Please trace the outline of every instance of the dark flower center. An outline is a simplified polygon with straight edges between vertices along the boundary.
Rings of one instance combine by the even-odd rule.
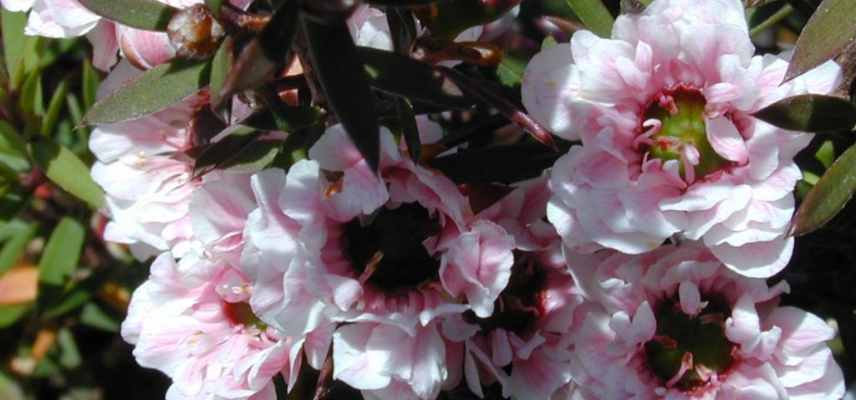
[[[482,332],[486,334],[496,329],[504,329],[517,334],[522,337],[527,336],[533,329],[537,320],[541,317],[543,310],[540,297],[546,282],[546,267],[539,264],[534,255],[530,253],[515,251],[515,263],[512,268],[512,273],[508,284],[495,301],[493,314],[487,318],[478,318],[472,311],[468,311],[464,314],[465,320],[480,326]]]
[[[718,299],[708,299],[708,304],[702,312],[695,316],[685,314],[676,300],[666,300],[656,308],[657,327],[655,338],[644,345],[648,366],[656,376],[662,380],[665,386],[670,386],[683,391],[691,391],[706,384],[712,372],[719,374],[727,371],[735,361],[734,352],[736,345],[730,342],[725,335],[724,322],[730,315],[729,308],[725,302]],[[685,369],[681,376],[682,365]]]
[[[384,291],[392,291],[415,288],[424,283],[438,279],[440,261],[428,253],[423,243],[426,239],[439,233],[441,229],[436,217],[431,217],[426,209],[415,203],[406,203],[394,209],[384,207],[376,213],[365,226],[359,219],[355,219],[344,225],[343,244],[345,251],[358,275],[365,277],[367,282]]]
[[[652,119],[659,120],[662,124],[659,131],[652,135],[646,149],[650,157],[656,158],[664,161],[671,160],[682,160],[682,152],[686,151],[686,146],[693,146],[698,152],[699,158],[698,163],[694,168],[694,176],[703,177],[728,165],[728,161],[715,152],[707,138],[704,116],[706,101],[704,97],[698,90],[682,88],[662,95],[659,100],[652,103],[644,114],[643,122]],[[686,177],[685,165],[682,161],[680,165],[682,175]],[[648,128],[642,126],[641,130],[645,132]]]
[[[243,325],[247,327],[254,327],[262,331],[267,330],[267,325],[256,316],[248,303],[244,302],[231,303],[229,302],[222,302],[223,311],[227,319],[234,325]]]

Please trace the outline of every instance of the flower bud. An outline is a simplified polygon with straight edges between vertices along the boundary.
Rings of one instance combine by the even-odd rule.
[[[214,18],[210,10],[203,3],[189,8],[178,11],[170,20],[167,30],[171,45],[175,48],[177,55],[182,58],[203,59],[210,57],[217,49],[219,43],[225,35],[222,25]]]

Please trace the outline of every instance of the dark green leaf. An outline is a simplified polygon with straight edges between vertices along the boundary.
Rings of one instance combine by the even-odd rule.
[[[609,11],[601,0],[566,0],[568,4],[581,21],[589,30],[602,37],[606,38],[610,37],[614,20]]]
[[[59,118],[62,109],[66,102],[66,98],[68,90],[68,81],[63,79],[54,91],[48,106],[48,108],[43,120],[41,130],[42,133],[49,136],[53,133]]]
[[[5,241],[0,249],[0,274],[4,273],[17,264],[30,241],[35,236],[37,225],[26,223],[19,221],[12,221],[3,228],[11,230],[10,235]]]
[[[209,91],[212,105],[218,105],[220,102],[220,96],[226,80],[234,61],[233,53],[234,49],[234,42],[232,37],[227,37],[216,52],[212,61],[211,73],[209,87]]]
[[[824,0],[809,20],[797,41],[792,59],[785,77],[785,81],[789,80],[806,72],[841,53],[847,45],[856,40],[856,8],[851,0]]]
[[[45,284],[55,286],[62,286],[77,266],[84,242],[86,232],[84,226],[74,218],[64,217],[53,231],[45,247],[39,262],[39,281]]]
[[[43,106],[42,87],[41,80],[42,74],[40,70],[33,70],[27,75],[18,100],[18,107],[23,113],[33,115],[41,115],[44,109]]]
[[[171,18],[177,9],[155,0],[77,0],[84,6],[94,13],[126,26],[145,30],[158,31],[165,31]]]
[[[89,60],[85,59],[83,63],[82,82],[82,89],[83,107],[87,110],[95,104],[96,100],[97,90],[100,83],[100,78],[97,71],[93,67]]]
[[[229,169],[237,171],[249,172],[261,170],[273,161],[281,148],[282,140],[263,138],[259,132],[247,127],[240,127],[237,131],[222,139],[205,147],[196,159],[194,168],[198,176],[214,169]]]
[[[170,63],[161,65],[147,71],[111,94],[107,97],[95,103],[84,118],[86,124],[101,124],[112,123],[134,119],[159,111],[195,93],[208,84],[209,68],[210,64],[206,62],[176,60]]]
[[[813,94],[806,94],[791,97],[781,100],[755,113],[755,117],[782,128],[790,130],[810,132],[818,132],[840,130],[852,130],[856,124],[856,105],[844,99],[832,96]]]
[[[78,287],[63,295],[63,297],[54,305],[53,305],[44,312],[42,316],[43,319],[50,319],[58,317],[70,312],[80,307],[88,301],[89,301],[92,296],[93,289],[81,287]]]
[[[843,153],[826,172],[806,197],[797,212],[794,219],[794,234],[798,236],[812,232],[822,227],[834,217],[848,202],[856,191],[856,146],[852,146]]]
[[[417,124],[412,106],[408,101],[402,98],[396,98],[396,109],[404,138],[407,145],[408,151],[411,159],[417,162],[420,160],[421,154],[421,141]]]
[[[105,312],[94,303],[88,303],[83,309],[81,314],[80,321],[82,324],[106,331],[115,333],[119,331],[119,322],[117,322],[115,318]]]
[[[297,24],[299,0],[286,0],[274,13],[266,26],[259,36],[250,41],[242,50],[226,79],[220,96],[225,97],[236,92],[257,87],[275,78],[274,73],[289,60],[293,40],[297,31]]]
[[[32,308],[32,304],[18,304],[14,305],[0,305],[0,329],[9,327],[16,322],[28,312]]]
[[[441,73],[435,66],[398,54],[366,47],[358,47],[358,53],[364,63],[365,69],[370,79],[369,83],[374,87],[382,91],[405,97],[414,101],[455,109],[466,109],[475,104],[474,100],[464,95],[458,87]]]
[[[0,162],[12,169],[21,172],[29,169],[29,162],[27,158],[27,151],[26,146],[18,132],[8,122],[0,120]]]
[[[327,25],[304,18],[301,21],[308,40],[312,65],[327,96],[327,101],[359,151],[374,171],[379,167],[379,127],[376,114],[373,95],[370,88],[368,77],[347,26],[344,21]]]
[[[31,154],[34,161],[42,168],[49,179],[69,193],[82,200],[95,210],[103,205],[104,197],[103,192],[90,176],[88,167],[71,151],[49,140],[40,140],[31,144]]]
[[[512,183],[540,176],[546,168],[550,167],[563,153],[551,150],[539,144],[526,144],[510,146],[498,146],[465,151],[433,159],[428,164],[441,171],[457,183]]]

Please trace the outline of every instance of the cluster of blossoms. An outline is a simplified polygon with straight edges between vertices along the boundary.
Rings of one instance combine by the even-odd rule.
[[[788,60],[773,55],[755,56],[740,0],[656,0],[641,14],[618,17],[610,40],[579,30],[568,43],[544,49],[528,64],[522,86],[523,101],[530,115],[563,139],[578,141],[543,177],[514,185],[505,196],[485,209],[473,209],[470,191],[415,159],[387,128],[381,128],[379,171],[373,170],[338,124],[329,127],[304,158],[287,168],[248,172],[216,171],[196,177],[193,166],[193,115],[210,101],[205,91],[142,119],[96,127],[89,146],[98,159],[91,173],[108,195],[106,239],[128,245],[140,259],[155,256],[149,280],[135,291],[122,333],[141,365],[161,370],[173,379],[168,399],[275,399],[274,378],[280,374],[291,389],[303,368],[332,369],[332,378],[361,391],[365,399],[437,399],[441,391],[464,387],[480,398],[489,392],[516,399],[832,399],[844,396],[843,375],[826,343],[835,332],[819,317],[778,303],[789,288],[785,281],[767,282],[789,262],[794,242],[787,230],[794,208],[793,188],[802,175],[792,158],[810,141],[810,135],[780,129],[754,118],[751,113],[791,94],[830,92],[840,79],[839,67],[831,61],[783,85]],[[174,52],[164,37],[102,20],[72,0],[2,1],[6,8],[31,11],[28,32],[54,37],[90,33],[101,68],[110,68],[119,48],[131,63],[119,61],[102,87],[103,96],[143,69],[169,59]],[[351,33],[359,44],[385,49],[393,48],[384,12],[362,6],[350,19]],[[423,145],[440,140],[444,129],[425,116],[416,118]],[[463,33],[458,40],[473,40],[487,33],[479,26]],[[180,8],[203,1],[163,1]]]

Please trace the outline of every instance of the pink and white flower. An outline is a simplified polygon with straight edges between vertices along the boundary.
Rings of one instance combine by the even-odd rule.
[[[704,246],[693,241],[677,246],[668,245],[644,255],[629,255],[613,252],[600,256],[598,262],[571,262],[572,270],[591,301],[579,307],[584,314],[574,337],[574,378],[584,399],[765,399],[810,398],[837,399],[844,395],[843,375],[825,342],[834,337],[834,331],[820,318],[795,308],[778,306],[779,295],[788,291],[788,284],[782,281],[770,288],[763,279],[745,277],[725,268]]]
[[[566,268],[560,248],[561,241],[554,229],[544,221],[549,193],[545,178],[539,178],[522,184],[495,204],[480,213],[480,217],[489,218],[502,226],[516,238],[515,261],[509,283],[497,299],[493,314],[487,317],[479,317],[472,313],[457,314],[446,317],[442,326],[443,335],[451,342],[447,347],[452,354],[460,353],[449,368],[461,369],[467,385],[471,392],[483,398],[483,387],[499,382],[504,397],[552,400],[558,391],[571,383],[571,349],[570,334],[573,330],[575,310],[584,299]]]
[[[794,242],[786,233],[794,208],[792,190],[802,174],[793,161],[794,155],[809,143],[811,135],[782,130],[752,117],[752,113],[784,97],[804,93],[829,93],[838,83],[841,68],[831,61],[790,82],[781,83],[789,62],[776,56],[753,56],[753,47],[748,35],[742,3],[737,0],[656,0],[641,15],[624,15],[617,18],[611,39],[602,39],[587,31],[576,32],[571,41],[542,51],[528,65],[523,82],[523,101],[531,115],[563,138],[582,141],[583,147],[574,147],[553,166],[551,180],[552,198],[547,215],[569,247],[582,252],[606,247],[633,255],[652,250],[674,235],[701,241],[729,268],[751,277],[770,277],[788,263]]]
[[[331,329],[320,329],[304,337],[289,337],[260,321],[253,313],[248,303],[252,295],[246,278],[236,269],[226,264],[201,257],[189,256],[177,264],[169,253],[164,253],[153,262],[150,279],[134,291],[127,318],[122,325],[122,337],[136,346],[133,353],[140,365],[160,370],[172,378],[173,383],[167,394],[166,399],[232,400],[237,399],[276,400],[273,378],[281,373],[290,388],[296,379],[302,362],[302,352],[306,352],[308,359],[324,359],[329,348]]]
[[[137,67],[147,69],[167,61],[175,55],[166,33],[142,30],[128,27],[101,17],[88,10],[76,0],[2,0],[3,7],[13,11],[30,11],[25,33],[29,35],[57,38],[66,38],[87,35],[94,47],[93,63],[97,68],[107,71],[116,61],[116,55],[119,50]],[[204,0],[158,0],[159,2],[178,8],[186,8],[198,4],[203,4]],[[253,0],[232,0],[231,4],[240,8],[246,8]]]
[[[338,345],[334,345],[334,377],[377,398],[406,394],[424,399],[435,397],[447,375],[445,364],[435,361],[446,357],[443,342],[436,332],[437,317],[470,310],[486,318],[493,312],[494,301],[508,281],[512,262],[513,239],[496,223],[474,218],[466,199],[449,179],[410,160],[384,127],[381,134],[380,176],[370,169],[341,126],[331,127],[309,151],[310,160],[299,161],[290,168],[280,191],[274,181],[258,192],[260,207],[253,215],[244,236],[249,239],[243,269],[251,268],[256,291],[265,302],[254,306],[263,318],[275,324],[306,317],[291,310],[313,295],[324,299],[331,309],[310,311],[309,315],[324,315],[349,324],[336,332]],[[404,357],[392,359],[397,364],[384,364],[365,370],[353,370],[365,360],[350,357],[371,357],[385,345],[384,351]],[[370,345],[362,335],[397,336],[408,340],[371,342],[372,354],[361,355],[344,347],[361,348]],[[426,378],[411,369],[431,364],[440,369]],[[361,374],[373,374],[373,385],[356,378]],[[296,295],[287,293],[292,285]],[[435,348],[421,348],[429,344]]]
[[[106,228],[105,240],[128,244],[136,256],[142,259],[170,250],[180,258],[187,250],[192,236],[191,221],[188,213],[191,196],[203,179],[193,179],[193,161],[184,152],[193,146],[189,125],[196,110],[207,102],[206,96],[199,95],[191,97],[169,108],[135,120],[95,126],[88,145],[97,159],[92,168],[92,177],[106,192],[107,210],[111,218]],[[140,72],[127,63],[121,63],[99,88],[99,97],[103,97]]]

